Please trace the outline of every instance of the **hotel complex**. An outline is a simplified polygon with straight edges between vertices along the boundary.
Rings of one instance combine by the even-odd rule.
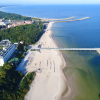
[[[0,48],[0,66],[3,66],[4,63],[8,61],[8,60],[14,52],[15,50],[15,44],[13,44],[7,39],[0,42],[0,47],[3,47],[1,48],[3,49]]]

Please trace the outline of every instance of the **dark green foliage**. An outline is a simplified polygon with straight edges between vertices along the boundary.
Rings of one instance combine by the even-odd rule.
[[[0,25],[0,30],[2,28],[6,28],[6,26],[4,26]]]
[[[28,91],[29,90],[29,86],[32,82],[34,80],[33,76],[35,76],[35,72],[31,72],[33,73],[27,73],[29,74],[25,76],[20,85],[18,89],[15,93],[20,96],[17,96],[17,100],[23,100],[25,95]]]
[[[16,52],[16,57],[20,59],[23,59],[25,57],[26,53],[24,52],[20,52],[20,50],[17,54]]]
[[[13,20],[32,20],[31,17],[28,17],[22,16],[18,14],[11,13],[7,13],[0,11],[0,19],[4,18],[6,20],[10,20],[8,19]]]
[[[100,92],[99,94],[99,99],[100,97]]]
[[[29,90],[29,86],[33,80],[34,79],[33,76],[35,76],[35,72],[30,73],[24,77],[24,78],[21,83],[19,87],[18,86],[18,85],[20,82],[23,76],[23,74],[20,74],[22,73],[16,71],[14,66],[10,65],[9,63],[5,63],[4,65],[0,70],[1,70],[0,73],[0,100],[23,100],[25,95],[28,91]]]
[[[19,44],[17,48],[19,52],[20,51],[24,51],[24,45],[20,44]]]
[[[0,100],[4,100],[2,99],[7,100],[7,95],[9,95],[8,97],[10,100],[9,96],[10,98],[10,93],[14,91],[18,85],[23,76],[23,74],[20,74],[22,73],[16,71],[15,68],[15,67],[8,63],[6,63],[1,67],[0,72]]]
[[[0,49],[3,49],[4,46],[0,46]]]
[[[7,90],[7,91],[11,90],[11,91],[15,90],[16,87],[23,76],[20,72],[15,71],[15,68],[17,68],[8,63],[6,63],[2,66],[4,67],[1,67],[0,76],[0,80],[3,80],[1,81],[0,82],[0,90]]]
[[[16,42],[25,41],[25,44],[30,45],[28,44],[33,44],[38,41],[38,40],[42,34],[42,30],[44,29],[43,23],[41,22],[35,22],[34,24],[24,25],[19,26],[7,29],[1,30],[0,31],[0,38],[1,40],[6,39],[11,39],[9,40],[13,43]]]
[[[22,45],[24,44],[19,44],[17,48],[18,51],[25,52],[28,50],[28,46]]]

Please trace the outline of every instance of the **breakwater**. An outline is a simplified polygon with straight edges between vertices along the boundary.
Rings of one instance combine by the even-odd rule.
[[[57,22],[66,22],[77,21],[84,20],[89,18],[91,17],[85,17],[83,18],[71,20],[67,20],[59,21],[54,21]]]
[[[40,18],[42,22],[43,21],[58,21],[71,19],[76,18],[74,16],[72,17],[59,19],[50,19]]]
[[[41,18],[41,21],[48,21],[61,22],[66,22],[75,21],[84,20],[89,18],[91,17],[85,17],[77,19],[76,20],[74,16],[72,17],[59,19],[47,19],[43,18],[45,19]],[[73,19],[74,20],[69,20],[69,19]]]

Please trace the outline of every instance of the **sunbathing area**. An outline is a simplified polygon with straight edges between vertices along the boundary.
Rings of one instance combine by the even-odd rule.
[[[29,50],[27,55],[26,56],[23,60],[21,64],[18,66],[17,70],[19,70],[26,74],[26,73],[34,71],[36,71],[36,75],[35,79],[32,83],[30,89],[25,98],[25,100],[61,100],[63,94],[66,88],[66,80],[62,71],[62,68],[66,66],[64,59],[61,54],[58,50],[47,50],[33,51]],[[52,32],[51,29],[53,22],[50,22],[45,32],[37,43],[41,44],[41,48],[48,47],[53,47],[57,48],[57,47],[53,40],[51,36]],[[33,46],[32,46],[31,49],[35,47]]]

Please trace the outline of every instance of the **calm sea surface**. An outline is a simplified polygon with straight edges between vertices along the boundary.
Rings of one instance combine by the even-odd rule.
[[[7,7],[0,9],[6,12],[15,13],[20,14],[25,16],[29,16],[41,18],[65,18],[75,16],[76,18],[89,17],[91,18],[84,20],[80,21],[68,22],[58,23],[54,23],[52,29],[53,33],[52,36],[55,41],[56,41],[58,46],[61,47],[89,47],[87,48],[95,47],[99,47],[100,49],[100,5],[30,5],[26,6],[19,6]],[[73,100],[100,100],[100,57],[98,53],[96,52],[88,51],[90,52],[84,51],[63,51],[62,53],[67,63],[67,67],[64,70],[65,75],[67,79],[71,79],[71,82],[72,80],[74,84],[73,84],[77,92],[77,93],[73,98]]]

